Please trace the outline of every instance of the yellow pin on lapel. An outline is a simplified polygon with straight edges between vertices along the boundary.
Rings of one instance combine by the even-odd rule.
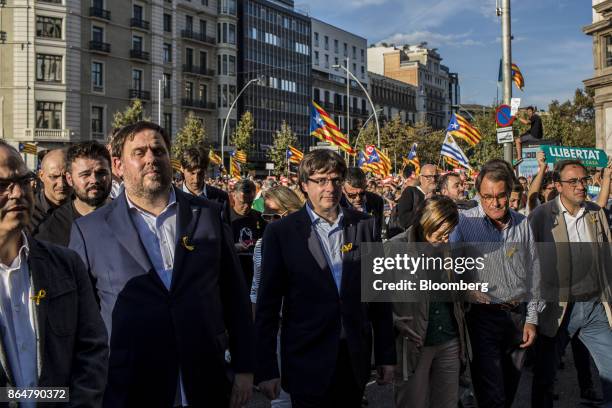
[[[341,252],[343,253],[347,253],[351,251],[353,247],[353,244],[351,243],[346,243],[348,244],[344,244],[341,248]]]
[[[506,252],[506,256],[509,258],[513,256],[513,254],[517,251],[516,247],[512,247]]]
[[[40,289],[37,294],[30,297],[30,299],[34,301],[37,306],[40,304],[40,300],[44,299],[46,296],[46,292],[44,289]]]
[[[181,242],[183,247],[189,251],[193,251],[195,248],[195,246],[189,244],[188,240],[188,236],[183,236]]]

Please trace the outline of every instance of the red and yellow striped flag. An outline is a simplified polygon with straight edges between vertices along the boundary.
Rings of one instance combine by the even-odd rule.
[[[287,148],[287,157],[290,162],[295,164],[299,164],[303,158],[303,154],[300,150],[290,145]]]
[[[482,138],[481,134],[470,122],[460,115],[455,112],[452,116],[447,129],[447,132],[456,137],[461,139],[465,141],[472,146],[474,146],[479,143]]]
[[[513,63],[511,66],[512,71],[512,75],[513,81],[518,88],[519,88],[522,92],[525,84],[524,78],[517,64]]]
[[[171,162],[172,169],[175,171],[181,171],[182,168],[180,160],[174,158],[170,160]]]
[[[218,155],[211,149],[209,152],[209,156],[210,162],[211,163],[214,165],[221,165],[222,161],[220,156]]]
[[[230,157],[230,176],[236,179],[240,179],[241,177],[241,168],[240,164],[234,157]]]
[[[232,152],[232,157],[238,162],[244,164],[247,162],[247,156],[246,152],[239,150],[235,150],[237,151]]]
[[[349,143],[346,136],[342,134],[340,130],[336,124],[326,111],[313,101],[312,100],[311,107],[310,134],[315,137],[323,141],[325,141],[337,146],[342,150],[351,155],[355,155],[356,153]]]

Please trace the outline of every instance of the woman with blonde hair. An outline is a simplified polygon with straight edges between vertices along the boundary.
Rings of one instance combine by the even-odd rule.
[[[453,408],[457,407],[460,371],[462,363],[465,363],[466,335],[463,309],[461,302],[436,302],[427,300],[422,302],[393,302],[394,323],[396,335],[397,362],[394,385],[394,392],[396,407],[401,408]],[[414,224],[403,233],[394,237],[390,242],[395,243],[402,242],[409,243],[422,242],[434,245],[448,243],[449,235],[458,223],[459,218],[457,206],[450,198],[443,196],[433,196],[423,202],[417,211]]]

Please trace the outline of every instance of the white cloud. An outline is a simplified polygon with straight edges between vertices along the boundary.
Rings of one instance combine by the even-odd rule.
[[[409,33],[396,33],[380,41],[391,44],[402,45],[406,44],[415,45],[426,41],[429,47],[452,46],[458,47],[463,46],[479,46],[484,44],[480,41],[469,38],[472,34],[470,32],[457,34],[443,34],[434,32],[427,30],[422,30]]]

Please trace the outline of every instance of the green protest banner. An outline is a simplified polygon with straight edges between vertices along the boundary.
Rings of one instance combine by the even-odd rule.
[[[562,160],[580,160],[586,167],[606,167],[608,161],[606,153],[603,150],[590,148],[578,147],[556,146],[545,145],[541,147],[546,156],[546,162],[551,163],[555,163]]]

